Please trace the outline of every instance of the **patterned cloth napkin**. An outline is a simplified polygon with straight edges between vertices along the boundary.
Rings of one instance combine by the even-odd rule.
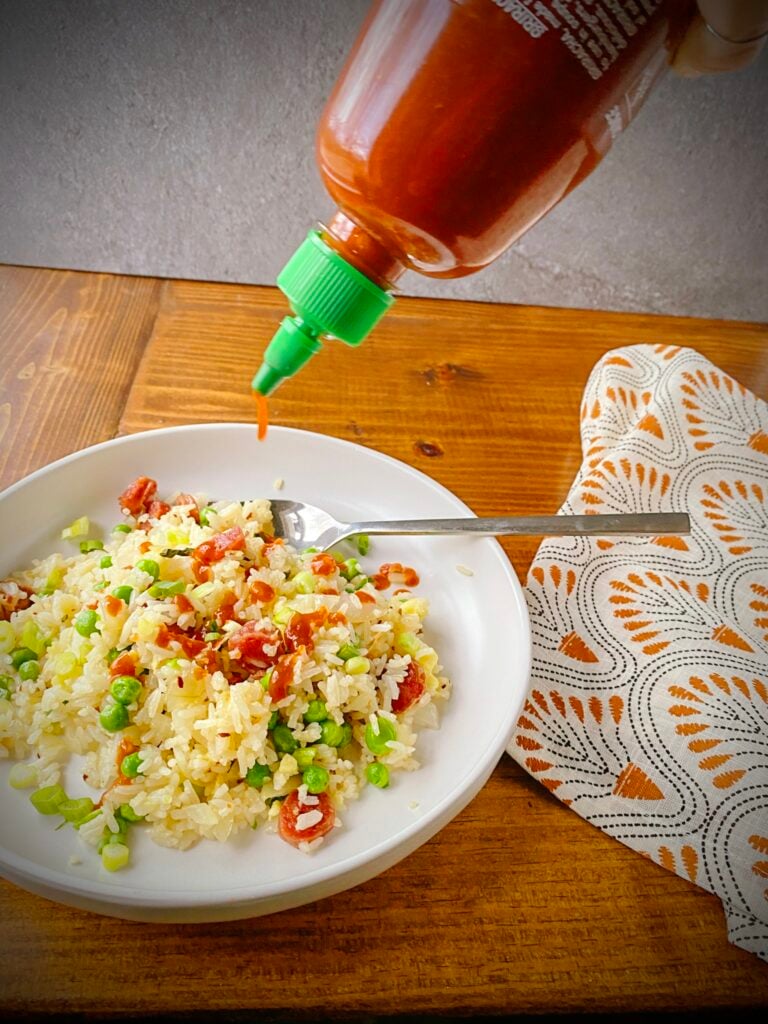
[[[533,640],[531,689],[509,748],[510,754],[557,797],[590,822],[649,858],[718,895],[724,904],[730,941],[768,960],[768,405],[693,350],[662,345],[629,347],[607,353],[591,372],[580,413],[584,462],[562,510],[568,512],[689,511],[693,523],[690,537],[551,539],[541,544],[529,573],[527,593]]]

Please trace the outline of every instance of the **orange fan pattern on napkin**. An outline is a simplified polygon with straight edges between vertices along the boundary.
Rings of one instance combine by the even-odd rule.
[[[554,794],[590,822],[665,867],[717,894],[724,904],[730,941],[768,959],[768,405],[693,350],[658,344],[610,351],[595,367],[584,392],[581,427],[584,462],[562,510],[573,513],[689,511],[693,528],[690,537],[550,539],[541,544],[529,573],[527,588],[534,654],[530,692],[509,747],[512,756]]]

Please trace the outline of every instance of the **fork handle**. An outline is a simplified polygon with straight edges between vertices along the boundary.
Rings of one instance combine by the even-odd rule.
[[[451,534],[552,536],[587,536],[624,534],[647,535],[677,535],[690,533],[690,520],[687,513],[674,512],[670,513],[646,513],[493,517],[473,517],[449,519],[395,520],[381,522],[355,523],[345,536],[361,533],[376,535],[402,535],[409,534],[428,535]]]

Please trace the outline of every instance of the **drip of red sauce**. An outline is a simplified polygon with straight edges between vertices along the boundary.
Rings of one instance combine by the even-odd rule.
[[[282,656],[274,666],[269,681],[268,690],[273,702],[277,702],[285,698],[289,686],[293,679],[294,671],[300,652],[297,651],[291,654]]]
[[[268,584],[259,580],[254,580],[249,585],[249,590],[252,600],[257,603],[267,603],[273,600],[275,593],[274,589]]]
[[[254,392],[257,410],[257,436],[259,441],[263,441],[266,437],[269,423],[268,398],[257,391]]]
[[[314,633],[325,624],[328,618],[328,610],[323,607],[314,612],[306,613],[295,613],[289,622],[285,632],[285,642],[289,650],[296,651],[299,646],[304,646],[309,652],[314,648]]]
[[[418,586],[420,579],[414,568],[404,566],[400,563],[386,563],[381,565],[379,572],[371,577],[375,588],[379,590],[387,589],[392,583],[390,577],[394,575],[401,578],[407,588]]]
[[[331,555],[324,553],[320,553],[313,556],[310,565],[312,571],[314,575],[327,577],[331,575],[337,570],[338,566],[337,562]]]

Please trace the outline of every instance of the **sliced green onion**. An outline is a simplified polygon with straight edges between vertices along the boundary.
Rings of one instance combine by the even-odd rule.
[[[185,589],[185,584],[183,580],[177,580],[175,581],[161,581],[157,582],[150,587],[148,592],[151,598],[160,599],[170,596],[183,593]]]
[[[102,550],[105,548],[101,540],[85,540],[80,542],[79,547],[81,553],[86,554],[98,550]]]
[[[39,656],[44,652],[46,645],[46,641],[41,631],[36,622],[32,621],[27,621],[24,626],[21,635],[21,646],[26,647],[32,650]]]
[[[11,769],[9,775],[9,783],[11,787],[18,790],[30,788],[37,785],[38,779],[38,770],[36,764],[32,763],[16,763]]]
[[[361,573],[359,562],[356,558],[349,558],[343,562],[340,568],[340,573],[346,580],[350,582]]]
[[[101,557],[99,564],[100,569],[107,569],[113,566],[113,562],[112,557],[108,555]]]
[[[0,654],[6,654],[10,652],[16,644],[16,631],[10,622],[6,621],[0,621]]]
[[[216,514],[216,510],[210,506],[206,506],[200,509],[199,514],[200,524],[207,527],[211,526],[210,517],[211,514]]]
[[[30,801],[38,812],[45,815],[53,815],[58,813],[60,805],[68,799],[65,791],[60,785],[56,784],[40,788],[30,795]]]
[[[102,849],[101,854],[102,863],[106,870],[113,872],[126,867],[130,859],[130,852],[128,846],[120,842],[115,843],[109,843]]]
[[[52,594],[61,587],[65,573],[62,568],[57,567],[50,572],[43,587],[40,592],[43,596],[48,596]]]
[[[132,528],[129,524],[119,523],[112,528],[112,533],[117,534],[127,534],[132,532]]]
[[[2,674],[0,677],[0,699],[9,700],[14,682],[12,677],[6,674]]]
[[[344,661],[357,657],[360,653],[359,647],[357,645],[347,642],[340,647],[337,652],[337,656]]]
[[[82,822],[84,818],[91,814],[94,809],[94,802],[88,797],[73,799],[66,799],[58,806],[58,813],[62,815],[67,822],[74,823]]]
[[[367,657],[353,657],[346,661],[345,668],[346,672],[351,675],[361,675],[370,671],[371,663]]]
[[[61,534],[61,538],[65,540],[74,539],[85,536],[89,532],[90,526],[90,522],[87,516],[83,516],[76,519],[67,527],[62,530]]]

